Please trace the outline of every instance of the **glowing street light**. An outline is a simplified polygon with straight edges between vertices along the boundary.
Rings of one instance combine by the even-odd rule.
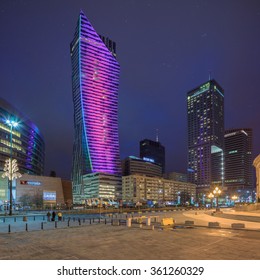
[[[221,189],[219,187],[215,187],[215,190],[214,188],[213,193],[216,198],[216,211],[218,207],[218,198],[221,193]]]
[[[12,150],[13,146],[12,142],[13,132],[13,128],[14,128],[18,127],[19,123],[13,120],[8,119],[7,118],[6,123],[10,128],[10,159],[7,159],[5,165],[5,170],[4,168],[5,173],[2,176],[3,178],[8,177],[10,189],[10,200],[9,215],[12,215],[13,200],[12,193],[12,180],[17,178],[21,177],[21,175],[18,171],[17,161],[12,159],[12,155],[13,151]]]
[[[211,193],[208,195],[208,199],[209,197],[211,201],[211,208],[213,205],[212,206],[213,202],[214,195],[215,194]]]
[[[230,198],[233,200],[235,206],[235,202],[238,198],[238,196],[234,195]]]

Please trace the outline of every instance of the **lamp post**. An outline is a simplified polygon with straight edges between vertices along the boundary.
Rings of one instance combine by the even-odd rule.
[[[10,127],[10,162],[9,169],[8,171],[10,176],[9,177],[10,198],[10,202],[9,211],[9,215],[12,215],[13,200],[12,193],[12,180],[14,179],[13,175],[14,172],[18,171],[18,169],[17,164],[16,167],[13,163],[12,156],[13,151],[12,150],[13,145],[12,141],[13,135],[13,128],[16,128],[18,125],[18,123],[12,120],[8,120],[10,119],[6,120],[6,124]],[[17,169],[17,170],[13,170],[14,168]],[[16,164],[16,162],[14,163]]]
[[[221,193],[221,191],[219,187],[215,187],[215,190],[214,188],[213,193],[216,198],[216,212],[218,209],[218,200],[219,196]]]
[[[234,195],[230,198],[233,200],[235,206],[235,201],[239,198],[235,195]]]
[[[211,201],[211,209],[213,205],[212,206],[213,202],[214,195],[215,194],[211,193],[208,195],[208,199],[209,197]]]

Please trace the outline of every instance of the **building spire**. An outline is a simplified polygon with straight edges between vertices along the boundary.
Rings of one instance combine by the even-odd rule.
[[[159,132],[158,131],[160,130],[156,129],[156,142],[159,142]]]
[[[211,79],[211,71],[209,71],[209,82]]]

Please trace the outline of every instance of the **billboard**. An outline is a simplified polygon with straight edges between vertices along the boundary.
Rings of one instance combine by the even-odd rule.
[[[55,202],[56,204],[56,191],[43,191],[43,199],[46,203],[47,201],[50,202]]]

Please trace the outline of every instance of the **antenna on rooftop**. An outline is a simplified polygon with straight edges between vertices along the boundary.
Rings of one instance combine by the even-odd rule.
[[[156,142],[159,142],[159,132],[158,131],[160,130],[156,129]]]

